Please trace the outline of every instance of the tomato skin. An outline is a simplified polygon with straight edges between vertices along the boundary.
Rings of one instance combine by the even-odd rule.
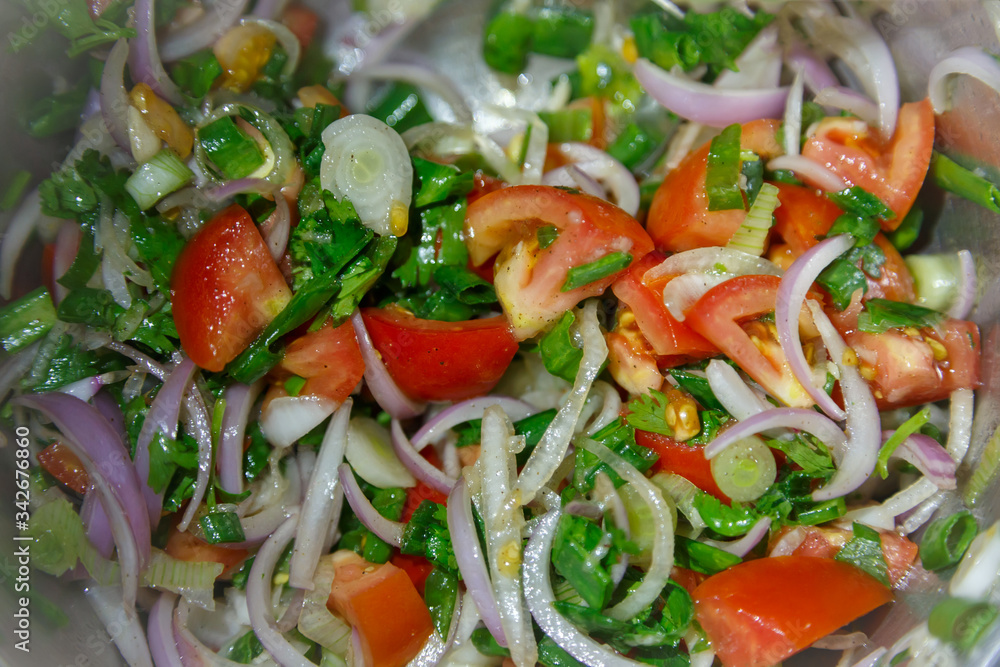
[[[85,495],[90,487],[89,476],[79,458],[66,446],[58,442],[53,442],[37,454],[37,459],[40,465],[44,470],[58,481],[78,494]]]
[[[223,575],[227,574],[246,560],[250,553],[247,549],[231,548],[220,545],[209,544],[188,531],[180,532],[175,528],[171,528],[167,543],[163,549],[166,553],[176,559],[189,562],[215,562],[223,565]]]
[[[292,374],[307,379],[299,394],[321,396],[342,404],[362,379],[365,366],[353,328],[349,320],[334,328],[329,321],[316,331],[306,333],[293,341],[287,346],[285,354],[275,374],[279,382]]]
[[[802,155],[822,164],[839,176],[850,186],[857,185],[880,198],[896,215],[890,220],[880,222],[886,232],[896,229],[910,210],[928,171],[933,148],[935,129],[934,112],[928,99],[920,102],[908,103],[900,107],[895,135],[887,142],[882,141],[875,131],[856,119],[837,117],[827,118],[820,122],[813,136],[806,141],[802,148]]]
[[[364,664],[370,667],[401,667],[409,662],[419,651],[433,630],[430,614],[413,583],[405,571],[390,563],[375,566],[352,553],[342,553],[337,554],[338,560],[330,596],[327,605],[331,611],[342,616],[358,631],[364,656]]]
[[[303,5],[297,3],[288,7],[282,16],[281,21],[295,36],[304,50],[308,48],[312,42],[319,24],[319,18],[317,14]]]
[[[766,353],[757,347],[740,323],[774,311],[780,278],[767,275],[748,275],[733,278],[710,289],[690,309],[685,320],[692,328],[714,344],[771,394],[791,407],[810,407],[814,402],[793,375],[784,356],[776,342],[765,347]]]
[[[744,220],[746,213],[743,209],[709,211],[705,184],[710,144],[706,144],[687,156],[677,168],[669,173],[655,194],[646,222],[646,227],[658,250],[677,252],[700,247],[725,245]],[[783,153],[776,139],[779,121],[761,119],[742,125],[741,149],[755,151],[765,160]]]
[[[832,201],[809,188],[787,184],[778,184],[780,205],[775,211],[775,233],[781,237],[787,247],[787,255],[793,261],[818,243],[829,231],[838,217],[844,213]],[[883,251],[885,258],[879,279],[866,275],[868,288],[862,299],[881,298],[910,303],[915,300],[914,282],[911,274],[899,252],[883,234],[879,232],[873,242]],[[782,252],[785,248],[772,246],[771,260],[787,268],[790,263],[778,258],[773,255]]]
[[[426,580],[435,567],[425,558],[421,556],[396,553],[391,557],[389,562],[406,573],[418,593],[423,597]]]
[[[789,552],[783,551],[781,555],[793,555],[826,558],[834,558],[843,546],[854,537],[851,529],[832,526],[787,526],[776,531],[770,541],[773,546],[789,533],[798,532],[797,536],[802,538],[801,543]],[[918,547],[915,543],[891,530],[879,530],[882,551],[888,568],[888,577],[893,586],[897,586],[909,571],[918,554]]]
[[[654,281],[646,279],[647,272],[667,258],[664,254],[655,250],[631,266],[612,286],[613,293],[631,309],[639,329],[657,356],[660,368],[667,368],[716,355],[720,350],[686,324],[675,319],[664,304],[662,295],[664,286],[670,281],[670,276]]]
[[[460,322],[444,322],[420,319],[401,309],[392,307],[383,309],[367,308],[360,312],[373,343],[394,380],[406,395],[416,400],[437,401],[456,401],[484,394],[495,386],[517,352],[518,346],[503,316]]]
[[[633,263],[652,250],[652,242],[642,227],[634,218],[610,203],[592,196],[548,186],[513,186],[490,193],[476,200],[468,208],[465,229],[470,258],[474,265],[481,265],[497,253],[494,282],[500,302],[518,340],[523,340],[540,332],[584,299],[601,294],[623,271],[618,271],[588,284],[565,292],[561,290],[570,269],[590,263],[616,252],[628,253]],[[544,226],[555,226],[559,232],[557,238],[543,250],[538,243],[537,230]]]
[[[851,331],[846,333],[845,340],[858,356],[862,376],[868,380],[880,409],[912,406],[945,399],[955,390],[961,388],[973,389],[979,386],[979,360],[980,340],[978,327],[972,322],[950,319],[941,323],[936,330],[921,329],[916,336],[911,336],[896,328],[879,334]]]
[[[693,592],[696,618],[710,639],[713,648],[725,667],[765,667],[776,664],[807,647],[820,638],[893,599],[890,590],[868,574],[853,566],[836,560],[803,556],[782,556],[746,561],[710,577]]]
[[[250,215],[239,206],[233,205],[217,214],[184,246],[175,263],[171,283],[171,299],[173,316],[183,349],[198,366],[211,371],[219,372],[244,349],[290,301],[291,293]]]
[[[700,489],[714,496],[728,505],[732,500],[722,492],[715,481],[711,471],[711,463],[704,455],[704,447],[699,445],[691,445],[679,442],[668,436],[636,429],[635,436],[637,444],[655,451],[660,456],[653,468],[658,472],[661,471],[673,473],[682,476]]]

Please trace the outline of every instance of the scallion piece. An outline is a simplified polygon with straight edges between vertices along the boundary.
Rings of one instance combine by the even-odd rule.
[[[486,26],[483,44],[483,56],[485,61],[492,69],[509,74],[517,74],[524,70],[534,34],[534,23],[528,16],[510,11],[500,11]]]
[[[632,255],[628,253],[617,251],[604,256],[599,259],[587,264],[571,268],[567,273],[567,277],[561,289],[563,293],[592,283],[612,275],[627,268],[632,263]]]
[[[133,198],[142,210],[149,209],[165,196],[180,189],[194,178],[194,174],[171,149],[165,148],[147,162],[141,165],[131,177],[125,182],[125,189]]]
[[[298,396],[305,385],[307,380],[305,378],[298,376],[292,376],[285,381],[284,388],[290,396]]]
[[[935,151],[932,156],[930,170],[938,186],[962,197],[994,212],[1000,212],[1000,189],[994,184],[985,178],[962,166],[946,156]]]
[[[564,58],[574,58],[587,48],[590,43],[594,30],[594,17],[592,13],[574,9],[554,7],[544,7],[539,10],[534,22],[533,41],[531,49],[535,53]]]
[[[174,65],[171,73],[172,77],[179,87],[194,98],[199,99],[203,97],[208,93],[216,79],[223,73],[223,68],[210,48],[196,53],[179,61]]]
[[[210,544],[241,542],[245,540],[245,535],[238,515],[231,511],[215,511],[207,514],[201,518],[200,524],[204,532],[206,541]]]
[[[19,170],[13,175],[2,196],[0,196],[0,210],[5,211],[11,210],[20,202],[31,180],[31,172],[24,170]]]
[[[39,287],[27,295],[0,308],[0,345],[9,353],[14,353],[41,338],[54,326],[57,316],[48,290],[44,287]]]
[[[876,469],[884,480],[888,475],[887,467],[889,459],[901,443],[918,430],[930,419],[930,409],[926,407],[908,419],[896,429],[892,436],[887,440],[879,451]]]
[[[764,183],[743,222],[727,243],[727,248],[739,250],[757,256],[761,256],[765,250],[768,233],[774,221],[773,213],[778,204],[778,188],[771,183]]]
[[[549,127],[549,143],[576,142],[587,142],[591,140],[593,132],[593,115],[590,108],[573,108],[550,112],[539,112],[537,116]]]
[[[546,225],[541,227],[537,230],[536,234],[540,249],[546,249],[559,237],[559,229],[551,225]]]
[[[633,171],[648,161],[665,143],[661,132],[650,127],[631,122],[607,148],[607,153]]]
[[[740,187],[741,149],[741,127],[737,123],[727,127],[711,141],[707,162],[705,187],[710,211],[737,209],[744,209],[743,193]]]
[[[959,562],[978,532],[977,524],[971,512],[963,511],[952,515],[940,518],[929,525],[920,544],[919,551],[922,564],[928,570],[940,570],[954,565]]]
[[[265,156],[258,144],[248,134],[238,127],[231,116],[224,116],[198,130],[198,139],[208,157],[226,179],[237,179],[244,178],[252,174],[264,164]]]
[[[846,503],[843,497],[839,497],[818,504],[808,509],[799,510],[796,515],[796,521],[802,525],[818,525],[838,518],[846,514]]]
[[[712,575],[722,571],[742,562],[741,558],[724,550],[676,534],[675,539],[675,561],[677,566],[686,568],[703,574]]]
[[[759,437],[751,437],[740,441],[725,449],[711,460],[711,468],[712,476],[721,491],[733,500],[743,502],[757,500],[776,479],[777,469],[774,458],[770,450]]]
[[[881,299],[872,299],[865,303],[865,309],[858,317],[858,330],[868,333],[880,334],[892,328],[931,328],[937,326],[944,318],[941,312],[924,307],[912,304]]]
[[[890,241],[896,249],[902,252],[909,248],[915,243],[919,236],[922,228],[924,215],[922,209],[914,205],[904,218],[897,229],[887,235]]]
[[[952,598],[946,598],[932,609],[927,623],[932,634],[964,651],[975,645],[986,630],[997,619],[998,611],[996,607],[986,602]]]

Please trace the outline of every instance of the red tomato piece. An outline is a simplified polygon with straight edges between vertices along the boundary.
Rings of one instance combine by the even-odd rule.
[[[216,214],[185,246],[176,260],[171,283],[171,298],[173,315],[183,350],[198,366],[211,371],[220,371],[250,344],[253,340],[289,302],[291,294],[257,227],[248,213],[236,204]]]
[[[439,491],[418,480],[416,485],[406,489],[406,497],[401,522],[407,523],[421,503],[426,499],[441,505],[447,505],[447,496]],[[422,454],[431,464],[440,469],[442,464],[431,447],[423,449]]]
[[[974,323],[961,320],[947,319],[936,328],[908,332],[898,329],[891,329],[883,333],[848,332],[845,337],[846,343],[857,353],[860,372],[870,384],[878,405],[882,409],[909,406],[946,399],[953,390],[961,388],[976,388],[979,384],[979,354],[980,346],[979,329]]]
[[[653,281],[646,278],[648,271],[667,258],[664,254],[653,251],[631,266],[612,286],[613,293],[631,309],[641,334],[649,343],[659,362],[660,368],[667,368],[716,355],[720,352],[716,347],[686,324],[676,320],[665,306],[662,295],[664,286],[671,280],[669,276]]]
[[[424,595],[425,582],[434,567],[425,557],[400,553],[396,553],[391,557],[389,562],[405,572],[410,579],[418,593],[422,596]]]
[[[58,442],[54,442],[38,453],[37,458],[40,465],[44,470],[62,484],[79,494],[84,496],[90,487],[89,476],[79,458],[74,454],[70,448]]]
[[[473,265],[481,265],[499,252],[496,262],[494,282],[500,302],[518,340],[526,339],[540,332],[584,299],[601,294],[623,271],[618,271],[575,289],[561,291],[570,269],[592,263],[614,252],[628,253],[633,263],[652,250],[652,242],[639,223],[632,217],[614,205],[592,196],[547,186],[513,186],[496,191],[478,199],[469,206],[466,219],[466,237]],[[553,226],[558,230],[557,238],[543,250],[536,235],[540,227]]]
[[[767,275],[747,275],[733,278],[710,289],[692,307],[685,320],[691,327],[715,345],[772,395],[791,407],[809,407],[814,403],[792,372],[776,338],[774,326],[752,321],[760,316],[774,311],[780,278]],[[752,331],[752,337],[744,328],[744,321]]]
[[[711,461],[705,458],[703,446],[678,442],[674,438],[655,433],[642,431],[637,429],[635,432],[636,444],[654,450],[660,457],[654,465],[654,470],[669,472],[682,476],[702,490],[728,504],[732,501],[719,488],[711,472]]]
[[[746,217],[744,209],[710,211],[705,187],[707,160],[710,144],[706,143],[697,151],[688,155],[677,168],[669,173],[655,194],[646,222],[646,228],[658,249],[673,252],[708,246],[724,246]],[[781,154],[782,150],[775,137],[780,123],[775,120],[758,120],[742,125],[741,149],[755,152],[766,160]]]
[[[832,201],[809,188],[786,184],[778,184],[780,205],[775,211],[775,233],[781,237],[787,247],[787,257],[792,261],[817,244],[828,232],[842,212]],[[915,299],[913,279],[901,255],[883,234],[879,233],[874,242],[884,253],[886,260],[881,268],[881,275],[878,279],[867,276],[868,288],[863,299],[880,298],[912,303]],[[783,252],[785,248],[772,246],[771,260],[787,268],[790,263],[775,255]]]
[[[815,133],[802,146],[802,155],[820,163],[839,176],[850,186],[857,185],[880,198],[896,215],[890,220],[880,222],[887,232],[896,229],[909,211],[925,179],[932,154],[935,130],[934,113],[929,100],[918,102],[904,104],[899,111],[895,135],[887,142],[882,140],[875,131],[858,119],[843,117],[829,117],[820,122]]]
[[[282,16],[281,21],[295,36],[304,50],[309,47],[314,37],[319,24],[319,18],[317,14],[303,5],[297,3],[288,7]]]
[[[227,574],[246,560],[250,553],[247,549],[235,548],[210,544],[189,532],[181,532],[171,527],[167,543],[163,549],[166,553],[176,559],[189,562],[215,562],[223,565],[223,574]]]
[[[680,585],[690,594],[703,582],[708,578],[708,575],[675,565],[672,569],[670,574],[670,578]]]
[[[871,611],[892,599],[891,591],[865,572],[849,564],[830,559],[801,556],[784,556],[746,561],[710,577],[693,592],[696,618],[710,639],[713,648],[725,667],[765,667],[776,664],[807,647],[820,638]]]
[[[801,538],[801,542],[792,551],[782,550],[781,555],[789,555],[834,558],[843,546],[853,538],[852,529],[829,526],[802,526],[790,527],[786,526],[778,530],[769,541],[772,546],[779,544],[782,539],[787,537]],[[887,564],[889,581],[895,586],[904,578],[918,555],[918,546],[907,538],[889,530],[879,530],[883,555]]]
[[[495,386],[517,352],[518,346],[503,316],[460,322],[445,322],[419,319],[402,309],[392,307],[383,309],[367,308],[361,312],[370,337],[392,377],[403,392],[415,400],[438,401],[457,401],[486,393]]]
[[[370,667],[401,667],[409,662],[419,651],[433,630],[430,614],[407,572],[390,563],[375,566],[352,553],[340,553],[328,605],[331,610],[344,618],[358,631],[364,656],[364,664]]]
[[[292,374],[307,379],[301,391],[299,395],[312,395],[326,397],[338,403],[343,402],[362,379],[365,367],[353,328],[349,321],[334,328],[329,321],[316,331],[307,333],[291,342],[286,349],[285,356],[274,374],[280,382]]]

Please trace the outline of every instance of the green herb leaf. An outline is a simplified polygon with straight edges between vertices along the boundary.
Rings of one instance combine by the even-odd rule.
[[[251,630],[241,636],[230,646],[225,651],[223,657],[240,664],[249,664],[255,659],[263,653],[263,647],[253,631]]]
[[[743,193],[740,187],[741,153],[740,145],[741,137],[741,127],[738,123],[727,127],[711,141],[708,156],[705,186],[710,211],[737,209],[745,209]]]
[[[617,454],[642,472],[649,470],[660,457],[652,450],[637,444],[635,440],[635,428],[619,418],[590,437]],[[607,474],[616,487],[621,486],[624,482],[615,472],[594,455],[579,447],[576,453],[573,486],[582,493],[587,493],[592,489],[596,475],[601,472]]]
[[[200,524],[204,532],[206,541],[210,544],[243,542],[246,538],[238,515],[231,511],[213,511],[203,516],[200,520]]]
[[[851,564],[863,570],[885,585],[889,586],[888,568],[883,554],[880,537],[877,531],[861,523],[853,522],[853,538],[844,545],[834,558],[839,561]]]
[[[950,158],[934,150],[931,161],[930,172],[933,176],[936,184],[945,190],[958,195],[976,204],[994,212],[1000,212],[1000,190],[996,185],[980,175],[962,166]]]
[[[706,408],[721,411],[725,409],[715,396],[711,389],[707,379],[702,375],[697,375],[690,372],[677,369],[672,369],[668,372],[677,382],[679,386],[693,397],[700,404]]]
[[[583,357],[583,351],[574,344],[572,333],[572,328],[576,321],[576,317],[572,311],[567,311],[557,323],[539,340],[539,351],[543,362],[548,372],[569,382],[574,381]]]
[[[9,303],[0,309],[0,344],[9,353],[13,353],[44,337],[52,328],[56,322],[56,312],[47,288],[40,287],[17,300]]]
[[[463,197],[471,191],[474,184],[472,171],[463,171],[453,165],[436,163],[414,156],[412,159],[419,186],[414,196],[414,206],[422,207],[443,202],[454,197]]]
[[[400,551],[405,554],[424,556],[433,564],[449,572],[457,572],[457,565],[447,524],[447,510],[445,506],[429,500],[422,500],[404,530]]]
[[[254,172],[264,164],[265,157],[257,142],[235,124],[231,117],[225,116],[197,130],[197,138],[209,159],[227,180],[245,178]]]
[[[609,564],[617,559],[618,554],[616,550],[607,548],[607,542],[610,538],[601,527],[587,518],[564,513],[559,519],[552,548],[552,561],[556,571],[571,584],[590,607],[601,610],[609,603],[614,587],[614,583],[609,572]]]
[[[669,401],[664,393],[653,390],[646,394],[639,396],[628,403],[628,413],[625,418],[628,423],[637,429],[667,436],[673,436],[673,430],[666,422],[665,414]]]
[[[590,263],[568,269],[566,280],[561,288],[561,292],[567,292],[590,284],[613,275],[627,268],[631,263],[633,258],[631,254],[619,251],[608,254]]]
[[[888,462],[895,451],[908,437],[919,430],[930,418],[930,407],[924,407],[900,425],[886,441],[879,450],[876,468],[882,478],[886,479],[888,475]]]
[[[893,328],[934,328],[944,320],[944,314],[918,305],[881,299],[870,299],[865,304],[864,310],[858,317],[858,330],[868,333],[879,334]]]
[[[424,585],[423,596],[431,615],[435,629],[441,637],[447,637],[458,595],[458,577],[455,572],[435,567],[426,578]]]
[[[722,571],[742,562],[741,558],[723,550],[701,542],[678,535],[675,538],[675,565],[708,575],[712,575]]]
[[[695,496],[694,504],[699,514],[711,530],[720,535],[727,537],[739,537],[746,534],[761,516],[753,508],[734,501],[731,506],[724,505],[719,499],[705,492],[700,492]]]
[[[974,516],[968,511],[962,511],[952,515],[939,518],[928,526],[920,543],[919,552],[923,566],[930,571],[940,570],[958,564],[979,531]]]
[[[896,214],[875,195],[868,192],[859,186],[855,185],[838,192],[828,193],[827,197],[847,214],[858,218],[892,220]]]

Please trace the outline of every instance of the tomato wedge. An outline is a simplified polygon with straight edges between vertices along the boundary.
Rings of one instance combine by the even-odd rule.
[[[669,173],[655,194],[646,222],[646,227],[658,250],[677,252],[700,247],[725,245],[744,220],[746,213],[743,209],[710,211],[705,187],[707,160],[710,144],[707,143],[698,150],[688,155],[677,168]],[[762,119],[742,125],[741,146],[743,150],[754,151],[765,160],[781,154],[782,150],[776,139],[779,121]]]
[[[236,204],[218,213],[185,245],[175,263],[171,283],[171,299],[173,316],[183,350],[198,366],[211,371],[220,371],[244,349],[290,301],[291,294],[257,227],[248,213]]]
[[[857,354],[860,372],[869,382],[878,405],[882,409],[911,406],[945,399],[957,388],[978,388],[980,339],[978,327],[973,322],[947,319],[936,328],[911,331],[891,329],[883,333],[848,332],[844,340]]]
[[[896,215],[891,220],[881,221],[883,229],[891,231],[897,228],[910,209],[925,179],[932,154],[935,130],[934,113],[929,100],[904,104],[899,112],[895,133],[888,142],[883,141],[873,129],[857,119],[842,117],[829,117],[820,122],[815,132],[802,146],[802,155],[820,163],[839,176],[849,185],[857,185],[880,198]]]
[[[794,538],[797,542],[801,537],[801,542],[789,552],[783,549],[781,555],[792,555],[828,558],[834,558],[843,546],[853,538],[852,529],[829,526],[786,526],[777,531],[769,542],[776,547],[781,544],[782,538]],[[918,555],[918,547],[915,543],[891,530],[879,530],[882,551],[887,565],[889,581],[895,586],[905,577]]]
[[[713,648],[725,667],[765,667],[776,664],[807,647],[820,638],[871,611],[892,599],[891,590],[857,567],[836,560],[803,556],[782,556],[746,561],[710,577],[693,591],[696,618],[710,639]]]
[[[370,667],[401,667],[409,662],[419,651],[433,630],[430,614],[407,573],[391,563],[376,565],[367,562],[352,552],[338,552],[334,580],[327,606],[334,612],[345,618],[358,632],[364,657],[364,664]]]
[[[473,264],[479,267],[499,252],[494,269],[494,282],[500,302],[518,340],[526,339],[540,332],[584,299],[601,294],[626,267],[605,274],[584,285],[562,292],[570,269],[590,264],[614,253],[623,253],[633,263],[652,250],[652,241],[636,220],[614,205],[592,196],[547,186],[514,186],[495,191],[479,198],[469,205],[466,220],[466,238]],[[555,238],[543,249],[539,243],[538,230],[544,227],[555,227]]]
[[[791,407],[809,407],[814,403],[792,372],[776,338],[773,326],[753,321],[760,316],[774,311],[780,278],[767,275],[748,275],[733,278],[710,289],[693,305],[685,320],[693,329],[715,345],[772,395]],[[752,327],[751,336],[743,326]]]
[[[828,232],[842,212],[835,204],[812,189],[788,184],[778,184],[780,205],[774,212],[776,234],[780,236],[787,248],[787,262],[773,255],[782,251],[778,246],[772,246],[772,260],[785,267],[819,242]],[[915,299],[913,279],[901,255],[883,234],[879,233],[874,242],[883,252],[886,258],[879,279],[866,276],[868,287],[863,299],[880,298],[912,303]]]
[[[504,317],[496,317],[460,322],[445,322],[420,319],[397,307],[362,309],[362,316],[371,339],[392,377],[405,394],[415,400],[438,401],[457,401],[486,393],[495,386],[519,348]]]
[[[89,476],[79,458],[66,446],[58,442],[54,442],[38,453],[37,458],[40,465],[44,470],[62,484],[80,495],[86,494],[90,486]]]
[[[329,321],[316,331],[307,333],[291,342],[286,349],[285,356],[274,373],[277,380],[281,381],[293,375],[305,378],[306,382],[298,394],[322,396],[338,403],[343,402],[362,379],[365,367],[353,328],[349,320],[334,328]]]

